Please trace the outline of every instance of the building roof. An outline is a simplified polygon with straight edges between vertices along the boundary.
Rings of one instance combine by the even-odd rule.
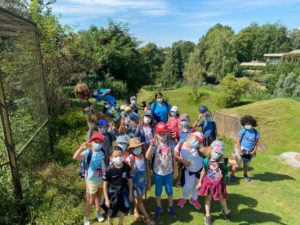
[[[266,63],[258,61],[252,61],[250,62],[242,62],[240,65],[240,66],[245,67],[251,66],[256,67],[262,67],[266,66]]]
[[[265,56],[263,57],[282,57],[286,54],[288,53],[267,53],[263,55]]]

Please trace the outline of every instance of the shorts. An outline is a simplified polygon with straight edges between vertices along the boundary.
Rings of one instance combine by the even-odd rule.
[[[165,186],[165,190],[168,196],[172,196],[173,194],[173,173],[170,173],[166,175],[160,175],[154,172],[154,176],[155,188],[155,196],[157,197],[161,196],[162,192],[162,187]]]
[[[134,198],[143,197],[145,195],[146,191],[146,187],[144,186],[145,187],[139,186],[134,186],[133,191],[133,196]]]
[[[86,189],[88,194],[96,194],[100,187],[101,189],[103,184],[103,183],[102,179],[99,183],[94,183],[87,181],[86,182]]]
[[[236,147],[234,148],[235,158],[237,163],[236,167],[238,168],[240,167],[242,162],[245,163],[243,164],[249,166],[249,164],[252,158],[250,154],[245,154],[244,152],[243,156],[241,156],[237,148]]]

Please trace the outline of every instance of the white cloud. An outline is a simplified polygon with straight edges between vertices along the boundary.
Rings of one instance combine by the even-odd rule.
[[[107,16],[111,16],[126,12],[134,12],[142,14],[140,15],[155,16],[160,16],[168,14],[168,5],[166,1],[162,0],[163,1],[155,0],[58,0],[54,6],[54,13],[72,16],[78,16],[78,14],[83,15],[90,15]]]

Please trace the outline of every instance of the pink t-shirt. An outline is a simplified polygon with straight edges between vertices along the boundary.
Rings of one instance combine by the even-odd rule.
[[[172,132],[177,132],[178,128],[179,128],[180,120],[178,117],[170,117],[168,120],[167,124],[171,131]]]

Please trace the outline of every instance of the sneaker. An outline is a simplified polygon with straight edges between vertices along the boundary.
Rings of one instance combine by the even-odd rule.
[[[194,206],[194,208],[198,210],[202,208],[201,204],[199,203],[198,199],[192,200],[194,199],[190,199],[189,202],[190,204]]]
[[[173,218],[176,216],[175,212],[175,208],[173,206],[169,206],[168,208],[168,212],[170,217]]]
[[[221,212],[224,217],[225,220],[231,220],[231,216],[230,213],[226,214],[225,215],[225,210],[223,209],[222,208]]]
[[[234,182],[235,180],[235,176],[232,174],[231,173],[229,180],[231,181],[229,182]]]
[[[155,219],[159,219],[161,215],[161,214],[163,211],[161,207],[157,207],[155,210]]]
[[[85,217],[84,218],[84,225],[90,225],[90,223],[89,218]]]
[[[96,218],[97,218],[99,222],[103,222],[105,219],[101,213],[99,212],[96,213]]]
[[[244,173],[243,177],[247,182],[251,182],[251,179],[247,176],[249,175],[245,175]]]
[[[205,216],[204,219],[204,221],[205,225],[212,225],[211,220],[211,216],[207,216],[209,217]]]
[[[178,202],[177,205],[178,207],[183,208],[184,206],[187,202],[185,199],[181,198]]]

